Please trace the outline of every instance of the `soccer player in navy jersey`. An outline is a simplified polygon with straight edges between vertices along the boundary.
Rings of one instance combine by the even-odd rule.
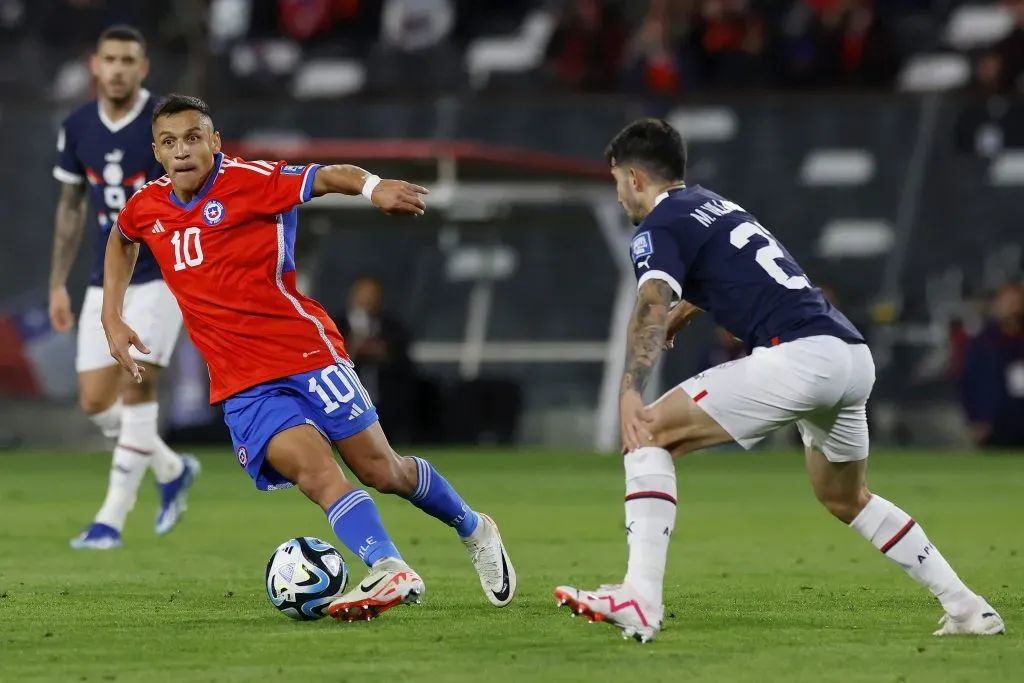
[[[869,441],[865,408],[876,377],[872,356],[860,332],[823,296],[777,239],[744,208],[703,187],[685,184],[686,149],[680,134],[665,121],[644,118],[625,127],[611,142],[606,150],[620,203],[637,229],[629,246],[638,282],[638,298],[628,329],[627,356],[620,391],[621,434],[626,483],[625,507],[629,562],[624,582],[589,591],[563,585],[554,591],[559,602],[594,621],[607,621],[643,643],[657,636],[664,613],[662,597],[666,558],[676,512],[676,481],[673,457],[732,441],[748,449],[777,429],[796,423],[803,437],[806,465],[816,497],[833,515],[856,531],[938,598],[945,612],[936,635],[1003,633],[1004,622],[988,602],[965,585],[912,517],[889,501],[869,491],[865,482]],[[648,407],[641,397],[663,348],[671,348],[674,336],[701,310],[712,316],[715,323],[746,343],[749,356],[708,369],[673,388]]]
[[[99,96],[72,111],[62,124],[58,138],[58,160],[52,174],[62,185],[56,213],[55,233],[50,280],[49,314],[53,329],[68,333],[74,324],[66,282],[74,262],[90,208],[95,218],[92,271],[78,323],[76,363],[81,408],[106,436],[117,438],[106,496],[92,523],[70,543],[75,548],[108,549],[122,546],[121,532],[147,468],[153,471],[162,497],[155,524],[156,533],[165,534],[175,527],[185,509],[188,491],[200,469],[197,459],[175,453],[159,438],[157,393],[160,370],[169,364],[182,324],[182,315],[150,252],[142,248],[126,299],[126,315],[154,354],[136,357],[146,364],[145,380],[139,385],[126,378],[110,354],[101,322],[101,309],[105,244],[117,216],[132,194],[164,172],[153,156],[150,122],[156,98],[141,86],[148,70],[144,38],[135,28],[115,25],[101,34],[90,62]]]

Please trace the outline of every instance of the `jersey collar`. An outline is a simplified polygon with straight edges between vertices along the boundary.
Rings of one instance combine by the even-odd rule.
[[[190,210],[196,206],[196,204],[202,200],[210,190],[219,174],[223,157],[223,153],[216,153],[214,165],[206,182],[200,191],[193,198],[190,202],[186,203],[182,202],[174,193],[173,188],[169,190],[169,198],[175,205],[184,210]]]
[[[112,133],[116,133],[133,123],[141,113],[145,107],[150,97],[149,91],[143,88],[139,92],[136,102],[130,111],[124,116],[116,122],[111,120],[106,114],[102,106],[101,102],[97,99],[97,106],[99,118],[102,124]]]
[[[663,192],[657,196],[654,201],[654,206],[656,206],[669,197],[671,192],[678,190],[686,189],[686,185],[680,185],[671,188]]]

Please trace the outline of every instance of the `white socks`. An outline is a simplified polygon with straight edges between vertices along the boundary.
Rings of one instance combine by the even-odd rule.
[[[626,480],[625,512],[629,559],[625,582],[658,607],[662,607],[663,587],[668,548],[675,521],[677,494],[674,461],[667,450],[645,446],[624,456]],[[938,599],[947,613],[956,618],[968,616],[977,609],[980,598],[965,585],[934,545],[930,542],[923,529],[905,512],[884,498],[874,495],[850,526],[897,564],[918,583],[928,588]]]
[[[154,453],[157,419],[157,403],[148,403],[122,407],[121,427],[114,453],[107,494],[95,521],[112,527],[120,531],[128,514],[134,506],[139,486]]]
[[[154,438],[154,448],[153,457],[150,464],[158,483],[163,484],[173,481],[181,475],[184,469],[184,462],[181,457],[162,440],[156,432]],[[154,430],[156,427],[156,422],[154,422]]]
[[[88,416],[91,421],[99,428],[103,435],[109,438],[117,438],[120,432],[121,418],[123,407],[123,402],[119,399],[105,411]]]
[[[929,540],[924,531],[908,514],[887,500],[874,494],[870,501],[850,525],[854,529],[899,566],[916,581],[930,590],[939,600],[946,612],[957,618],[968,615],[976,609],[978,598],[960,579],[949,564]]]
[[[158,404],[154,402],[125,406],[119,401],[108,410],[90,417],[106,434],[108,429],[115,430],[118,438],[114,451],[107,494],[95,521],[112,527],[120,531],[128,514],[134,506],[138,489],[147,467],[152,467],[159,483],[166,483],[180,476],[184,466],[181,458],[158,437]],[[115,416],[120,428],[114,427]]]
[[[172,481],[180,476],[184,467],[184,463],[179,455],[163,442],[158,433],[154,432],[155,445],[149,463],[159,484]],[[116,438],[120,435],[122,417],[125,410],[132,410],[136,408],[142,408],[147,411],[151,409],[158,411],[158,404],[154,402],[134,405],[126,407],[119,398],[113,405],[103,412],[88,416],[90,420],[97,426],[104,435],[110,438]],[[159,424],[154,416],[154,425]]]
[[[626,484],[625,507],[626,526],[629,557],[625,581],[658,608],[662,607],[663,585],[669,544],[676,517],[676,477],[673,459],[668,451],[659,448],[645,447],[627,453],[624,457]]]

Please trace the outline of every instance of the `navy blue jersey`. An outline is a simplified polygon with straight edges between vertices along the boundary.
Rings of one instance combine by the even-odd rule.
[[[711,315],[716,323],[744,342],[749,348],[774,345],[810,336],[827,335],[857,343],[864,342],[862,335],[846,317],[829,303],[819,289],[815,288],[789,253],[752,215],[736,204],[700,186],[673,189],[659,196],[654,208],[637,229],[631,243],[631,255],[639,286],[651,279],[662,279],[670,285],[676,297],[690,302]]]
[[[146,183],[164,175],[163,169],[155,159],[152,148],[151,118],[156,99],[143,89],[135,106],[124,118],[114,123],[104,114],[98,101],[89,102],[75,109],[64,121],[58,136],[58,160],[52,174],[62,183],[75,184],[87,182],[90,203],[99,228],[95,231],[93,263],[89,285],[102,286],[104,260],[107,237],[127,199]],[[130,283],[137,284],[161,278],[159,269],[149,250],[143,245]]]

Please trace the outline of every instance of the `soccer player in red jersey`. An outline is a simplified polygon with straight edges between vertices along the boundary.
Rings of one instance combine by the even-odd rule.
[[[489,601],[502,608],[514,597],[517,578],[493,519],[471,510],[451,486],[425,459],[400,456],[391,448],[379,424],[376,410],[347,357],[342,337],[320,304],[296,290],[294,251],[298,204],[329,193],[364,196],[386,214],[422,215],[426,189],[398,180],[383,180],[354,165],[289,165],[284,162],[248,161],[223,155],[207,104],[197,98],[171,94],[153,112],[153,148],[167,175],[144,186],[124,207],[107,244],[102,317],[112,356],[139,381],[142,370],[128,351],[131,347],[148,352],[136,333],[122,318],[122,305],[141,242],[151,250],[182,311],[187,331],[209,365],[212,404],[221,403],[239,462],[262,491],[295,485],[324,510],[339,540],[370,567],[366,580],[328,606],[330,616],[349,620],[374,618],[394,605],[418,602],[425,589],[422,578],[403,561],[386,531],[371,496],[349,483],[334,459],[332,445],[363,484],[405,498],[425,512],[455,528],[466,547]]]

